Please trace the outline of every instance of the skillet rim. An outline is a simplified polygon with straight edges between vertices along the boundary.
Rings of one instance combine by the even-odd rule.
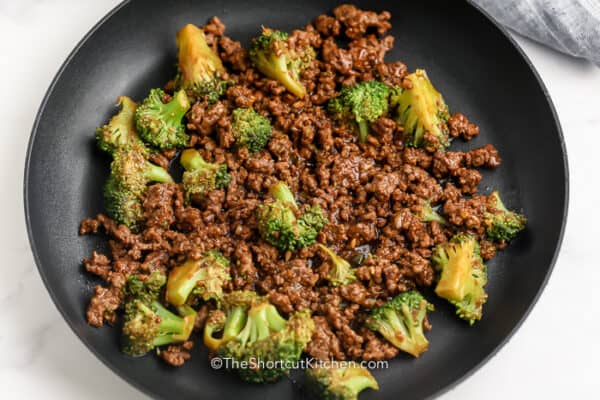
[[[57,83],[62,77],[65,70],[86,43],[96,32],[100,28],[132,0],[124,0],[113,8],[92,27],[76,45],[59,68],[52,80],[39,106],[31,131],[26,153],[23,186],[24,208],[28,240],[36,266],[48,293],[57,309],[71,330],[93,355],[98,359],[117,376],[144,394],[153,398],[157,395],[147,386],[118,371],[116,366],[106,358],[96,349],[75,329],[74,322],[67,314],[54,291],[48,282],[47,276],[35,245],[29,202],[29,178],[32,152],[42,115]],[[570,180],[567,150],[562,128],[556,109],[546,86],[532,62],[514,38],[508,33],[508,29],[502,26],[481,7],[470,0],[464,1],[477,11],[502,34],[517,51],[529,68],[542,91],[552,115],[558,135],[559,143],[562,155],[564,174],[563,178],[565,191],[561,227],[554,252],[545,276],[531,302],[523,314],[507,335],[484,357],[461,376],[438,390],[426,398],[434,399],[449,391],[465,381],[496,355],[513,337],[523,324],[539,300],[551,276],[561,249],[564,237],[568,216],[570,193]]]

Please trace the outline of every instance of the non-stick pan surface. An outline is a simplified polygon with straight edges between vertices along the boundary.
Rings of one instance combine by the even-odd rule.
[[[173,76],[176,51],[174,35],[184,23],[203,24],[215,14],[227,25],[227,35],[246,43],[262,25],[288,30],[303,26],[320,14],[330,12],[337,2],[329,0],[278,1],[274,0],[229,0],[211,1],[185,0],[134,0],[120,5],[91,30],[66,61],[49,88],[34,125],[25,167],[25,208],[30,241],[41,276],[61,313],[88,348],[124,379],[154,397],[175,399],[276,399],[301,398],[293,379],[270,385],[247,385],[230,374],[210,369],[203,347],[198,342],[190,362],[178,369],[169,367],[153,356],[135,360],[120,354],[117,329],[89,327],[85,321],[85,308],[96,280],[82,270],[81,262],[92,250],[106,245],[104,237],[77,236],[80,219],[102,212],[101,187],[108,169],[108,161],[94,148],[93,133],[114,112],[113,103],[122,94],[141,100],[150,88],[160,86]],[[411,70],[424,67],[452,109],[466,114],[481,127],[481,135],[469,144],[456,142],[452,148],[470,148],[493,142],[504,160],[500,169],[485,173],[480,188],[499,188],[509,206],[523,209],[529,220],[527,231],[489,263],[489,297],[483,320],[472,327],[456,318],[451,307],[439,301],[431,317],[430,350],[416,360],[402,354],[389,363],[391,368],[375,371],[381,390],[366,392],[360,398],[416,399],[437,395],[482,365],[510,337],[533,306],[549,276],[559,248],[566,217],[568,193],[567,160],[559,124],[546,91],[527,59],[500,29],[472,5],[459,1],[409,0],[403,1],[357,1],[362,8],[391,11],[396,48],[388,55],[388,60],[403,60]]]

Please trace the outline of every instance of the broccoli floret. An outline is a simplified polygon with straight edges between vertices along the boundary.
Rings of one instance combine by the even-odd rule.
[[[166,283],[166,277],[160,270],[155,270],[143,280],[134,275],[129,278],[125,287],[125,294],[130,298],[134,298],[148,304],[155,300],[158,300],[161,292]]]
[[[258,223],[259,231],[263,239],[274,246],[283,251],[288,250],[297,250],[311,245],[315,243],[317,235],[327,221],[319,206],[311,206],[301,215],[297,218],[298,206],[293,195],[288,186],[282,182],[278,182],[270,187],[270,193],[274,197],[275,201],[258,206]]]
[[[526,219],[523,215],[513,211],[508,210],[503,203],[497,191],[495,191],[489,196],[487,211],[485,214],[486,235],[492,240],[500,242],[503,241],[512,241],[525,227]]]
[[[110,119],[109,123],[97,129],[96,134],[97,145],[101,150],[111,154],[116,150],[133,144],[140,145],[141,143],[135,128],[135,112],[138,106],[137,103],[127,96],[118,97],[117,106],[121,106],[121,110]]]
[[[166,170],[147,161],[147,150],[142,146],[133,145],[122,149],[118,149],[113,153],[114,158],[111,164],[111,173],[103,189],[105,207],[112,218],[119,223],[124,224],[133,230],[137,229],[142,216],[141,198],[145,192],[148,184],[152,182],[172,182],[173,180]]]
[[[456,308],[456,312],[458,316],[473,325],[476,321],[481,319],[483,306],[487,299],[487,294],[484,288],[487,282],[487,271],[479,252],[479,245],[473,237],[463,234],[457,234],[448,242],[439,245],[434,248],[432,259],[433,266],[439,273],[439,279],[435,289],[437,295],[451,302]]]
[[[223,95],[229,84],[230,83],[220,77],[226,72],[221,61],[217,54],[208,46],[203,30],[192,24],[187,24],[177,33],[177,45],[179,50],[178,59],[178,73],[175,80],[175,88],[185,90],[191,101],[194,101],[206,97],[209,103],[213,103]]]
[[[306,234],[308,230],[313,230],[314,234],[311,232],[304,241],[308,243],[304,247],[308,246],[313,244],[316,239],[316,236],[319,232],[325,225],[328,221],[324,215],[322,209],[317,205],[308,207],[298,219],[298,223],[300,227],[302,227]]]
[[[185,307],[181,309],[183,317],[178,316],[164,307],[159,300],[160,291],[166,282],[165,275],[155,270],[145,281],[141,281],[135,277],[130,278],[126,288],[127,298],[125,304],[125,313],[122,331],[124,341],[122,351],[127,354],[136,356],[145,354],[156,347],[173,343],[186,341],[192,332],[196,313],[192,309]]]
[[[212,299],[218,300],[222,297],[223,291],[223,284],[227,281],[231,279],[229,272],[229,260],[216,250],[211,250],[203,255],[200,260],[188,260],[183,265],[175,267],[170,271],[167,282],[166,293],[166,298],[169,303],[175,306],[179,306],[185,304],[191,293],[205,301]]]
[[[420,209],[419,216],[422,222],[430,222],[434,221],[442,225],[447,225],[448,223],[445,218],[432,208],[430,201],[424,201],[421,205]]]
[[[222,358],[233,359],[241,363],[246,363],[251,368],[242,368],[235,371],[245,382],[261,383],[272,382],[287,374],[289,366],[300,359],[302,352],[310,341],[315,328],[314,323],[308,311],[300,311],[295,313],[287,320],[280,315],[277,309],[264,298],[253,292],[238,292],[225,295],[221,303],[221,309],[212,312],[205,326],[204,341],[207,347]],[[274,368],[260,368],[269,364]]]
[[[314,49],[309,46],[295,51],[290,49],[287,44],[288,34],[281,31],[276,31],[263,27],[262,33],[257,37],[252,40],[249,52],[250,59],[255,67],[262,73],[269,78],[278,81],[297,97],[301,98],[306,95],[306,90],[299,78],[300,73],[307,67],[315,56]]]
[[[231,129],[233,135],[238,146],[247,148],[252,153],[262,150],[268,142],[271,136],[272,128],[269,120],[259,114],[252,108],[238,108],[233,111],[232,115],[233,119]]]
[[[118,179],[111,175],[106,182],[103,189],[104,202],[105,208],[110,216],[118,223],[126,225],[133,230],[137,230],[139,222],[142,218],[142,206],[139,194],[132,191],[126,186],[121,184]]]
[[[188,138],[183,123],[183,119],[190,106],[189,100],[184,90],[180,90],[175,93],[171,101],[165,104],[162,100],[165,93],[160,89],[152,89],[149,95],[137,109],[135,115],[136,127],[141,138],[147,143],[160,149],[170,149],[183,147],[187,144]]]
[[[442,96],[433,86],[424,70],[417,70],[403,79],[410,81],[410,88],[395,88],[391,98],[392,107],[396,107],[396,122],[404,128],[404,141],[407,146],[430,148],[444,150],[449,144],[449,130],[447,123],[449,116],[448,108]],[[428,140],[426,133],[433,136],[435,140]]]
[[[410,291],[402,293],[383,305],[373,310],[367,321],[367,326],[371,329],[378,332],[393,345],[399,349],[416,357],[427,350],[429,343],[424,333],[424,327],[428,326],[427,317],[427,311],[434,311],[433,305],[427,302],[419,292],[415,291]]]
[[[322,250],[328,254],[331,259],[332,263],[331,267],[328,273],[326,278],[331,284],[333,286],[345,285],[355,281],[356,277],[350,263],[338,255],[327,247],[319,243],[318,245]]]
[[[197,200],[201,199],[211,190],[226,188],[229,184],[231,180],[226,164],[209,163],[205,161],[197,150],[191,149],[187,149],[182,152],[180,162],[185,170],[183,174],[182,181],[183,187],[186,194],[186,199],[188,202],[195,199]]]
[[[373,122],[388,111],[388,100],[390,93],[390,89],[383,83],[376,81],[361,82],[354,85],[343,89],[338,97],[329,100],[327,107],[329,112],[334,119],[354,123],[358,126],[359,138],[361,142],[365,142],[369,131],[369,123]]]
[[[129,188],[135,193],[143,193],[150,182],[160,182],[162,183],[173,182],[173,179],[165,169],[152,163],[147,160],[147,152],[144,147],[132,146],[115,152],[113,160],[111,164],[111,174],[122,184]]]
[[[368,388],[375,390],[379,389],[377,382],[368,369],[365,368],[353,361],[345,363],[343,366],[337,367],[335,365],[327,366],[319,366],[305,370],[305,389],[308,394],[315,398],[326,400],[357,400],[360,392]]]

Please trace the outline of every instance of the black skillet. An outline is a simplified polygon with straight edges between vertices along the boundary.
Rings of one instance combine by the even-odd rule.
[[[117,329],[96,329],[85,324],[85,308],[96,279],[82,272],[81,259],[106,244],[103,237],[78,237],[79,220],[102,211],[101,186],[108,169],[108,160],[96,151],[93,141],[94,129],[110,117],[117,96],[125,94],[141,100],[150,88],[160,86],[174,74],[175,34],[184,23],[203,24],[215,14],[227,25],[227,35],[246,43],[262,25],[288,30],[301,27],[320,14],[329,12],[338,2],[330,0],[279,1],[271,0],[238,1],[137,0],[124,2],[100,21],[72,52],[53,81],[36,117],[27,154],[24,191],[27,225],[32,248],[41,275],[57,307],[78,336],[113,371],[152,397],[185,399],[216,398],[272,399],[301,398],[296,386],[285,380],[273,385],[249,385],[224,372],[211,370],[201,345],[194,348],[192,360],[180,369],[169,368],[153,356],[132,360],[119,352]],[[529,61],[505,33],[473,5],[458,1],[357,1],[362,8],[391,11],[396,48],[388,56],[388,60],[403,60],[411,70],[424,67],[453,110],[463,112],[481,126],[481,136],[467,144],[455,142],[453,148],[464,149],[492,142],[500,151],[504,163],[498,170],[484,173],[481,189],[499,188],[509,206],[523,209],[529,219],[528,230],[489,264],[489,297],[483,320],[473,328],[454,317],[451,307],[439,301],[431,317],[430,350],[417,359],[402,355],[390,362],[390,368],[374,371],[381,391],[365,393],[360,398],[394,398],[413,399],[436,396],[465,378],[491,357],[516,330],[536,302],[550,274],[560,245],[566,217],[568,194],[567,160],[560,126],[547,92]]]

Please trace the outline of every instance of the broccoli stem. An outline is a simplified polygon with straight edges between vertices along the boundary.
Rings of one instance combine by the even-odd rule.
[[[246,322],[246,311],[244,307],[236,307],[232,309],[232,310],[227,319],[223,333],[223,341],[226,341],[236,337],[243,328]]]
[[[271,333],[273,331],[278,332],[285,328],[287,321],[280,316],[274,306],[267,303],[251,308],[248,313],[248,320],[239,335],[240,340],[244,344],[248,341],[253,342],[267,338]]]
[[[423,205],[423,209],[421,214],[423,222],[432,222],[434,221],[441,225],[447,225],[448,223],[444,217],[443,217],[432,208],[429,202],[427,202]]]
[[[186,171],[194,171],[200,169],[207,164],[196,149],[187,149],[182,152],[180,162]]]
[[[138,309],[142,311],[146,316],[151,317],[155,314],[160,319],[159,324],[159,331],[163,333],[156,336],[151,342],[154,347],[187,340],[192,331],[195,317],[195,313],[189,313],[183,319],[167,309],[159,302],[154,300],[149,307],[140,301],[136,302]]]
[[[173,180],[169,173],[163,168],[156,165],[152,163],[148,162],[146,165],[145,176],[151,181],[164,183],[168,183],[173,182]]]
[[[327,247],[319,243],[318,245],[322,250],[326,252],[331,259],[332,263],[332,268],[328,274],[327,278],[333,286],[344,285],[352,282],[356,279],[350,263],[338,255]]]
[[[177,91],[174,95],[173,100],[168,103],[163,105],[163,111],[166,117],[171,120],[172,124],[176,125],[180,123],[190,107],[190,103],[184,89]]]
[[[294,195],[286,184],[282,182],[277,182],[276,184],[272,185],[269,189],[270,194],[276,199],[281,202],[297,210],[298,208]]]
[[[279,313],[275,307],[269,306],[266,311],[268,321],[271,328],[276,331],[279,331],[285,328],[287,322]]]
[[[153,301],[152,306],[156,313],[160,318],[160,328],[162,331],[169,332],[175,334],[182,334],[185,330],[185,325],[183,319],[170,311],[164,307],[161,303],[157,301]],[[147,309],[151,312],[153,310]]]
[[[201,267],[201,260],[188,260],[183,265],[173,268],[169,276],[166,293],[167,301],[175,306],[179,306],[183,305],[194,288],[203,277],[204,271]]]
[[[395,311],[390,309],[385,312],[386,320],[381,322],[384,337],[397,347],[400,347],[403,338],[406,337],[406,328],[404,324],[400,319]],[[397,334],[399,332],[403,333],[400,339]]]
[[[254,341],[263,339],[269,337],[269,329],[268,324],[263,314],[258,316],[253,316],[254,328],[253,326],[252,333],[250,336],[250,341],[254,342]]]
[[[497,191],[495,191],[490,195],[493,196],[496,202],[495,204],[495,208],[500,211],[506,212],[510,212],[506,207],[502,201]]]
[[[359,141],[365,143],[369,132],[369,126],[367,121],[366,120],[362,120],[358,122],[359,132]]]
[[[433,222],[434,221],[441,225],[446,225],[447,223],[447,221],[442,216],[435,212],[432,213],[427,215],[426,220],[427,221]]]
[[[332,260],[334,264],[343,263],[347,262],[340,257],[337,254],[327,247],[320,243],[318,243],[319,248],[326,252],[330,257]]]
[[[153,347],[158,347],[170,344],[174,342],[173,335],[171,334],[165,334],[157,336],[152,342]]]
[[[295,80],[287,73],[282,73],[278,74],[281,83],[292,93],[299,98],[303,98],[306,94],[306,90],[303,85]]]
[[[203,335],[203,339],[204,343],[210,350],[214,351],[226,340],[231,339],[236,336],[226,337],[224,332],[223,332],[223,328],[228,328],[226,324],[226,318],[224,314],[219,311],[215,318],[220,320],[215,321],[210,319],[206,322]],[[215,337],[214,334],[218,332],[222,332],[222,337]],[[215,315],[211,314],[211,318]]]
[[[409,336],[418,340],[418,334],[415,326],[412,322],[413,320],[413,316],[411,311],[408,306],[409,305],[404,304],[401,306],[401,310],[402,314],[407,322],[405,325],[408,328]],[[422,308],[423,310],[424,304],[422,304],[419,309],[419,314],[422,314],[421,313]],[[417,320],[419,320],[418,317]]]
[[[195,316],[196,315],[196,311],[191,307],[187,305],[183,305],[176,308],[178,313],[183,317],[192,316],[192,315]]]
[[[290,75],[287,65],[287,57],[283,55],[279,57],[271,54],[268,58],[262,53],[257,60],[260,68],[261,66],[263,74],[272,79],[277,80],[293,94],[300,98],[304,97],[306,93],[306,90],[302,84],[293,79]]]

